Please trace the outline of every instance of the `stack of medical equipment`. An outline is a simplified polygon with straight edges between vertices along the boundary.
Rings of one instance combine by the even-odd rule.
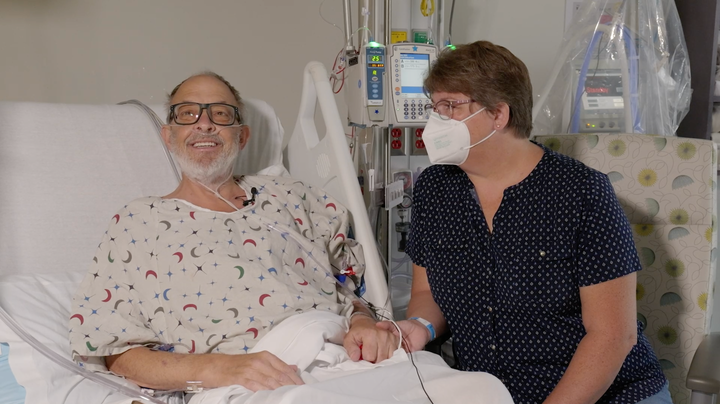
[[[387,269],[395,318],[404,319],[408,302],[412,275],[411,262],[405,251],[412,208],[413,184],[420,172],[430,164],[422,135],[429,116],[426,108],[431,102],[423,88],[423,80],[442,47],[449,45],[450,36],[445,34],[445,0],[397,0],[393,1],[359,0],[357,29],[353,31],[349,0],[345,2],[345,46],[338,55],[332,80],[342,83],[334,86],[344,91],[348,112],[347,124],[351,131],[350,140],[358,175],[376,239]],[[452,26],[453,1],[451,6],[449,32]]]
[[[689,59],[675,3],[669,0],[650,2],[631,0],[587,0],[583,4],[564,36],[557,61],[548,81],[533,109],[533,135],[568,133],[586,133],[601,132],[658,134],[672,136],[688,110],[691,96]]]

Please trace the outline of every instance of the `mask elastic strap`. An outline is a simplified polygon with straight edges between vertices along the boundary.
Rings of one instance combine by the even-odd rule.
[[[485,141],[495,134],[498,131],[494,130],[491,133],[484,138],[474,144],[467,146],[466,146],[462,149],[466,150],[470,149],[476,146]]]
[[[459,122],[465,122],[473,117],[486,109],[486,107],[484,107],[469,116],[461,121]]]

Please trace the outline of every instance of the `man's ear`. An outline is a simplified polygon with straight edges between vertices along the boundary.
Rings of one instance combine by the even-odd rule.
[[[239,146],[240,150],[244,149],[250,139],[251,133],[250,127],[246,125],[244,125],[239,128],[240,129],[239,138]]]
[[[162,125],[160,134],[165,144],[169,149],[170,147],[170,140],[171,130],[169,125]]]

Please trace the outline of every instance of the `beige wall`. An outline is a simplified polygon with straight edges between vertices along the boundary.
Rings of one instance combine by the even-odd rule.
[[[0,0],[0,100],[88,103],[112,103],[135,98],[147,103],[163,103],[165,95],[175,84],[190,74],[205,69],[212,69],[225,76],[240,89],[243,96],[264,99],[275,107],[287,131],[293,128],[300,96],[302,68],[311,60],[322,61],[329,70],[344,41],[342,32],[321,19],[318,11],[322,0]],[[454,32],[455,43],[486,39],[505,45],[526,62],[530,70],[536,95],[547,80],[562,33],[564,0],[484,0],[480,1],[456,1]],[[341,0],[326,0],[322,7],[323,16],[342,28]],[[337,97],[341,110],[345,109],[342,97]]]
[[[562,40],[564,25],[565,0],[474,0],[472,1],[456,1],[453,34],[453,42],[458,43],[470,42],[481,39],[487,40],[506,47],[527,64],[530,73],[534,95],[540,94],[551,73]]]

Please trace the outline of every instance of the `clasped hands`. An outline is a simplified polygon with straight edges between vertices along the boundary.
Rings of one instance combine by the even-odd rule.
[[[242,385],[253,391],[270,390],[286,385],[299,385],[304,384],[298,374],[296,366],[287,364],[269,352],[264,351],[258,353],[242,355],[232,355],[219,372],[215,372],[216,376],[232,377],[233,380],[218,381],[218,385],[237,384]],[[395,325],[389,321],[377,322],[368,315],[355,315],[351,320],[350,329],[344,338],[343,345],[352,361],[364,360],[374,363],[380,362],[393,356],[399,345],[400,333]],[[421,350],[429,340],[429,333],[423,325],[412,319],[396,322],[402,332],[403,348],[409,352]]]

